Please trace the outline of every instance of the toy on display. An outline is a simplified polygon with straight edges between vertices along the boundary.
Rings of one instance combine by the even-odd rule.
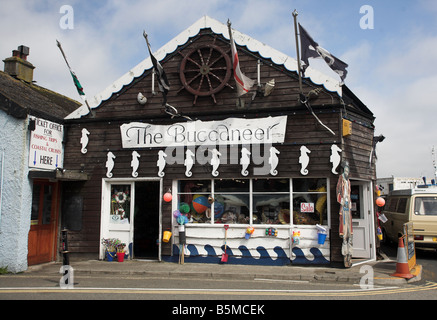
[[[254,227],[250,226],[246,229],[245,238],[246,239],[248,239],[246,240],[250,239],[251,236],[254,232],[255,231]]]
[[[275,238],[278,234],[278,230],[273,228],[267,228],[265,234],[269,236],[274,236]]]
[[[293,231],[292,242],[293,245],[299,245],[300,239],[300,231]]]

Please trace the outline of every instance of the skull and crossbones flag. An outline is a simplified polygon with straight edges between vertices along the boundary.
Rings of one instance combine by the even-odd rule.
[[[309,64],[308,58],[322,58],[328,65],[332,70],[338,74],[343,82],[346,77],[348,64],[347,64],[333,55],[325,49],[318,45],[312,38],[304,28],[299,24],[299,30],[301,46],[301,58],[304,63],[302,67],[304,73]]]

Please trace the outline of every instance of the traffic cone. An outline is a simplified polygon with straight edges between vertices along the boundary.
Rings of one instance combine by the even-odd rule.
[[[396,272],[392,274],[391,275],[391,276],[404,278],[406,279],[410,279],[414,277],[410,272],[406,255],[403,238],[401,237],[399,238],[397,256]]]

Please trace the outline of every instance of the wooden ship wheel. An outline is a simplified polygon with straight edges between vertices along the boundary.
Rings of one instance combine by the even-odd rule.
[[[228,82],[232,74],[232,62],[227,52],[215,44],[215,38],[213,44],[207,44],[194,48],[185,55],[181,63],[179,75],[183,86],[178,92],[184,89],[194,95],[193,105],[195,105],[199,96],[211,96],[214,102],[217,103],[215,94],[222,90],[225,86],[233,88]]]

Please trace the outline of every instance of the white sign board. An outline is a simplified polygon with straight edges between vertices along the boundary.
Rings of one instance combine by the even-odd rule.
[[[287,116],[278,116],[276,117],[258,118],[254,119],[232,118],[216,121],[196,121],[175,123],[170,125],[158,125],[145,123],[135,122],[124,124],[120,127],[123,148],[140,148],[157,147],[180,146],[217,145],[252,144],[284,143],[287,120]]]
[[[43,119],[31,117],[30,119],[35,121],[35,130],[31,131],[29,154],[29,167],[52,170],[63,167],[63,147],[62,143],[63,139],[63,132],[64,130],[63,125]]]

